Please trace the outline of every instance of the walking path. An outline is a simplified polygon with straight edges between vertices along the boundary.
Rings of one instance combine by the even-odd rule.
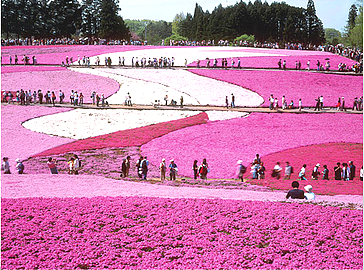
[[[363,114],[363,111],[359,111],[350,109],[343,111],[337,110],[336,108],[328,107],[324,107],[323,110],[317,111],[314,110],[314,107],[304,107],[301,111],[298,109],[286,109],[270,110],[269,108],[261,107],[242,107],[228,108],[220,106],[196,105],[186,105],[181,108],[180,106],[165,106],[161,105],[157,106],[153,105],[133,104],[133,106],[117,105],[112,105],[103,107],[101,106],[98,107],[89,103],[85,103],[81,106],[75,106],[70,103],[61,103],[63,104],[56,103],[56,107],[72,108],[93,109],[118,109],[141,110],[174,110],[197,111],[231,111],[235,112],[256,113],[294,113],[298,114],[313,113],[319,114],[326,113],[335,113],[358,114]],[[53,107],[53,104],[32,104],[29,106],[42,106]],[[7,105],[7,103],[2,103],[2,105]]]
[[[2,198],[17,198],[40,197],[49,198],[60,197],[64,198],[77,197],[86,197],[109,196],[113,197],[122,196],[131,197],[135,196],[148,197],[175,198],[223,199],[241,200],[245,201],[249,200],[260,201],[285,201],[286,192],[282,191],[255,191],[248,188],[246,190],[236,189],[216,189],[189,187],[183,186],[177,187],[144,183],[116,180],[100,176],[84,175],[70,175],[66,174],[52,175],[53,174],[21,175],[13,174],[11,175],[2,175],[1,194]],[[349,206],[354,203],[351,207],[362,208],[363,202],[363,197],[359,195],[339,195],[333,196],[317,195],[314,203],[320,203],[335,205]]]

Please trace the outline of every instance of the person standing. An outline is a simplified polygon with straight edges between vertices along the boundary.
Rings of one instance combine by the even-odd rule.
[[[354,164],[353,165],[353,161],[349,161],[349,167],[350,171],[349,180],[353,180],[355,177],[355,172],[356,168]]]
[[[92,103],[94,105],[95,105],[96,93],[94,90],[91,95]]]
[[[56,95],[55,95],[54,91],[52,91],[51,96],[53,106],[55,106]]]
[[[258,175],[258,179],[265,179],[265,168],[263,163],[262,161],[259,165],[258,172],[257,170]]]
[[[255,161],[252,164],[251,169],[252,179],[258,179],[258,175],[259,163]]]
[[[323,110],[323,98],[322,94],[319,98],[320,106],[320,110]]]
[[[342,166],[343,166],[342,171],[342,179],[345,181],[349,181],[350,173],[350,169],[347,163],[343,163]]]
[[[280,162],[277,162],[275,166],[274,167],[272,174],[272,177],[276,177],[278,181],[279,178],[280,179],[282,168],[280,166]]]
[[[246,171],[246,167],[242,164],[242,160],[238,160],[237,163],[238,167],[237,165],[237,178],[241,180],[243,183],[243,176]]]
[[[23,174],[24,170],[24,166],[20,159],[19,158],[15,160],[17,164],[16,163],[16,168],[18,172],[18,174]]]
[[[283,95],[282,100],[282,110],[285,110],[286,108],[286,102],[285,95]]]
[[[58,174],[58,172],[56,164],[57,161],[54,159],[51,158],[53,157],[49,157],[48,160],[47,164],[50,169],[52,175],[53,174]]]
[[[3,160],[2,167],[1,165],[1,170],[4,171],[4,174],[11,174],[10,169],[10,165],[8,161],[8,157],[4,157]]]
[[[180,108],[183,108],[183,96],[181,96],[180,99]]]
[[[323,165],[323,167],[324,169],[322,173],[323,177],[322,179],[325,180],[329,180],[329,171],[327,167],[327,165]]]
[[[195,159],[193,165],[192,169],[194,173],[194,179],[196,180],[198,176],[198,164],[197,166],[198,161],[196,160]]]
[[[274,98],[272,93],[269,99],[270,104],[269,107],[270,110],[273,110],[274,106]]]
[[[319,96],[316,100],[315,98],[316,104],[314,111],[317,111],[315,110],[320,111],[320,98]]]
[[[300,97],[298,104],[299,102],[299,111],[303,110],[302,109],[302,101]]]
[[[65,96],[63,92],[61,91],[63,90],[59,90],[59,101],[60,99],[59,103],[62,104],[63,102],[63,100]]]
[[[140,179],[142,179],[142,173],[141,166],[143,159],[143,158],[141,155],[136,164],[136,166],[137,174]]]
[[[163,158],[161,163],[160,164],[159,168],[160,170],[160,177],[161,181],[164,181],[165,179],[166,167],[166,163],[164,158]]]
[[[235,97],[233,93],[231,95],[231,108],[235,108]]]
[[[74,157],[74,174],[77,175],[79,174],[80,166],[81,168],[81,163],[78,156],[75,154]]]
[[[174,180],[175,182],[176,178],[176,173],[177,175],[178,170],[177,166],[173,159],[169,161],[171,162],[169,166],[170,172],[170,181]]]
[[[201,179],[207,180],[208,169],[208,165],[206,159],[204,158],[202,163],[199,168],[199,172]]]
[[[360,170],[360,181],[363,181],[363,176],[364,174],[363,165]]]
[[[229,104],[228,97],[227,95],[225,99],[226,106],[227,110],[229,108]]]
[[[38,93],[38,99],[40,104],[43,104],[43,94],[41,90],[39,88]]]
[[[123,159],[122,164],[121,172],[122,171],[120,176],[122,177],[126,177],[126,170],[127,166],[126,163],[126,159]]]
[[[342,180],[342,170],[340,166],[341,165],[339,161],[337,164],[338,165],[334,167],[335,180]]]
[[[149,160],[148,162],[146,155],[143,160],[142,159],[141,163],[142,179],[145,180],[147,180],[147,176],[148,170]]]
[[[286,162],[285,171],[285,175],[284,180],[286,180],[290,179],[292,172],[293,174],[293,169],[291,165],[290,166],[289,162]]]
[[[99,107],[100,99],[100,97],[97,93],[96,95],[96,106]]]
[[[71,157],[69,161],[68,160],[69,168],[69,174],[74,174],[74,157]]]

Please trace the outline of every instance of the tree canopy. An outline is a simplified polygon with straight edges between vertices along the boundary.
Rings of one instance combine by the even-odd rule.
[[[193,40],[231,40],[244,34],[253,35],[257,41],[263,42],[268,41],[284,43],[285,42],[294,42],[308,44],[323,44],[325,40],[323,25],[321,21],[317,16],[313,0],[309,0],[306,9],[291,6],[283,2],[274,2],[270,5],[266,2],[263,3],[259,0],[247,3],[241,1],[232,6],[224,7],[220,4],[211,13],[204,11],[200,5],[196,3],[195,9],[193,14],[187,13],[185,19],[180,22],[179,34]]]
[[[7,37],[12,34],[18,37],[40,37],[44,38],[61,37],[71,37],[76,34],[80,33],[88,37],[96,37],[110,39],[125,39],[129,37],[129,31],[124,22],[121,16],[118,15],[119,9],[119,4],[118,0],[82,0],[82,2],[77,0],[2,0],[1,4],[2,18],[2,36]]]

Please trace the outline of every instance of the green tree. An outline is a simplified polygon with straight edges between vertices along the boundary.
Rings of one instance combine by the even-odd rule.
[[[172,33],[176,35],[180,35],[181,33],[181,25],[182,23],[186,18],[185,14],[182,12],[177,14],[176,14],[172,22]]]
[[[307,30],[307,42],[316,45],[323,44],[325,40],[324,34],[323,25],[320,19],[317,17],[314,2],[313,0],[308,0],[307,8],[306,10]]]
[[[326,44],[332,45],[336,45],[340,43],[342,43],[342,37],[341,32],[333,28],[325,28],[325,34]]]
[[[117,15],[120,8],[118,6],[118,0],[102,0],[100,7],[100,15],[99,13],[100,18],[99,37],[107,39],[107,40],[112,39],[128,39],[130,36],[129,30],[125,24],[121,16]]]
[[[348,38],[351,46],[354,47],[361,48],[359,49],[363,50],[363,6],[360,6],[358,15],[355,22],[355,25],[350,32]]]
[[[162,39],[166,39],[168,37],[172,35],[172,23],[164,21],[160,20],[162,21],[156,21],[158,22],[153,21],[148,24],[146,28],[146,39],[148,40],[148,44],[154,45],[158,45],[161,41]]]
[[[348,16],[348,19],[346,29],[347,33],[351,33],[349,32],[355,27],[356,23],[356,19],[358,14],[357,13],[358,10],[355,4],[354,4],[352,5],[351,5]]]

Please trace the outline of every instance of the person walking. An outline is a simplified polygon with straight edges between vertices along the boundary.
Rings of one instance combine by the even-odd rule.
[[[140,179],[142,179],[142,173],[141,166],[143,159],[143,158],[141,155],[136,164],[136,166],[137,174]]]
[[[77,175],[79,174],[79,171],[81,167],[81,163],[78,156],[75,154],[74,157],[74,174]]]
[[[231,108],[235,108],[235,97],[233,93],[231,95]]]
[[[341,165],[339,161],[337,164],[338,165],[334,167],[335,180],[342,180],[342,170],[340,165]]]
[[[327,165],[323,165],[323,167],[324,169],[322,173],[323,177],[322,179],[325,180],[329,180],[329,171],[327,167]]]
[[[148,171],[149,161],[148,162],[146,155],[143,160],[142,159],[141,163],[142,179],[145,180],[147,180],[147,175]]]
[[[301,180],[307,180],[305,176],[306,169],[307,165],[305,164],[304,164],[301,169],[299,173],[299,175],[298,175]]]
[[[291,176],[293,172],[293,169],[291,165],[290,165],[288,161],[286,162],[285,171],[285,175],[284,180],[286,180],[290,179]]]

